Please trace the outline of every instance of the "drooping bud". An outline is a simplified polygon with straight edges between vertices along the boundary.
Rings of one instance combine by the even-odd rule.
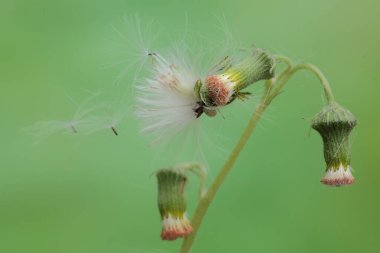
[[[183,237],[189,234],[193,231],[189,220],[186,211],[187,206],[184,194],[185,187],[187,182],[187,177],[181,169],[177,168],[166,168],[158,171],[156,175],[158,182],[158,205],[161,217],[162,229],[161,238],[164,240],[174,240],[180,237]]]
[[[234,64],[230,62],[228,58],[224,59],[223,64],[219,69],[221,73],[207,76],[203,85],[202,84],[199,91],[201,99],[206,106],[211,107],[224,106],[232,102],[236,98],[240,98],[244,99],[247,94],[246,92],[240,92],[249,85],[258,81],[274,77],[275,62],[274,58],[262,49],[254,48],[253,53],[246,58]]]
[[[355,180],[351,173],[350,161],[351,157],[349,138],[350,131],[356,126],[357,121],[354,115],[349,111],[335,102],[332,102],[321,110],[312,120],[312,128],[319,132],[323,140],[324,146],[324,156],[327,168],[324,178],[320,181],[324,184],[332,186],[340,186],[353,184]]]

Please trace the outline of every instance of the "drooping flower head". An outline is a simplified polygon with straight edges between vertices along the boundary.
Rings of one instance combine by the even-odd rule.
[[[324,184],[334,186],[351,185],[355,180],[351,172],[350,161],[351,157],[349,139],[349,135],[351,131],[356,125],[357,121],[354,115],[349,111],[335,102],[333,102],[321,109],[321,111],[313,118],[312,124],[312,128],[319,132],[323,140],[324,146],[324,156],[326,164],[326,172],[324,178],[320,181]]]
[[[156,174],[158,182],[158,205],[161,217],[162,228],[161,237],[164,240],[174,240],[180,237],[183,237],[189,234],[193,231],[186,212],[187,205],[184,194],[185,187],[188,179],[184,172],[177,168],[160,169]]]

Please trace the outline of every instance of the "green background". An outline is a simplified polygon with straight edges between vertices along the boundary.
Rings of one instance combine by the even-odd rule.
[[[181,242],[161,242],[160,237],[160,223],[156,200],[156,182],[151,173],[158,169],[157,156],[168,155],[168,150],[148,148],[149,139],[138,134],[138,123],[130,116],[119,126],[120,136],[115,138],[109,130],[86,136],[54,136],[35,145],[23,129],[37,121],[70,117],[76,108],[68,97],[84,100],[88,91],[105,90],[110,97],[118,94],[120,89],[131,90],[131,83],[126,77],[117,89],[112,84],[124,64],[119,64],[123,42],[112,27],[122,28],[121,19],[139,14],[142,24],[155,20],[163,30],[160,44],[165,45],[171,36],[175,40],[187,25],[189,31],[212,36],[216,34],[217,17],[224,16],[230,28],[244,45],[253,44],[300,61],[312,62],[322,69],[332,85],[337,100],[352,111],[359,119],[359,124],[352,136],[352,165],[357,182],[352,187],[330,188],[319,183],[324,171],[321,138],[309,129],[309,120],[323,105],[322,90],[314,76],[304,72],[296,74],[267,112],[209,210],[192,252],[380,252],[379,145],[379,116],[380,16],[380,2],[375,0],[353,1],[336,0],[306,1],[293,0],[283,1],[225,1],[94,1],[0,0],[0,253],[61,253],[177,252]],[[210,166],[209,175],[213,179],[247,120],[255,102],[237,103],[225,110],[224,118],[204,119],[211,144],[205,144],[204,149]],[[190,216],[193,212],[197,197],[197,182],[193,177],[188,190]],[[189,36],[189,44],[199,42],[200,38]],[[134,99],[132,91],[126,98],[127,104]]]

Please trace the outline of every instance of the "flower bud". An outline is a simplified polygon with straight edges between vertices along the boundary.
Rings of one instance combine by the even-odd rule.
[[[156,175],[158,182],[158,205],[161,217],[162,227],[162,231],[161,236],[162,240],[174,240],[179,237],[183,237],[191,233],[193,229],[192,228],[186,213],[187,204],[184,195],[184,191],[187,181],[187,176],[179,168],[166,168],[158,171]]]
[[[340,186],[353,184],[355,180],[351,173],[350,161],[351,157],[350,150],[349,135],[351,131],[355,126],[357,122],[356,118],[351,112],[334,102],[332,102],[321,110],[312,120],[312,128],[319,132],[323,140],[324,146],[324,156],[327,167],[325,177],[320,181],[324,184],[334,186]]]
[[[267,79],[274,77],[275,60],[264,50],[255,48],[252,54],[246,58],[234,64],[229,62],[224,64],[227,66],[221,68],[223,72],[216,74],[207,76],[204,83],[200,88],[200,97],[204,104],[209,107],[222,106],[226,105],[232,102],[235,98],[239,97],[244,98],[246,93],[239,92],[247,87],[247,86],[260,80]]]

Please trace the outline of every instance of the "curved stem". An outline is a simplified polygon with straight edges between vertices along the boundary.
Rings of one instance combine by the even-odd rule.
[[[282,62],[286,64],[287,64],[288,68],[292,68],[293,64],[292,60],[289,58],[285,56],[280,55],[276,55],[274,56],[273,56],[277,61]]]
[[[207,173],[203,165],[199,164],[200,163],[195,163],[189,162],[191,163],[184,163],[178,164],[173,168],[175,168],[182,172],[183,171],[190,171],[195,174],[198,178],[200,183],[199,188],[199,195],[201,199],[205,194],[206,192],[206,183]]]
[[[279,94],[283,87],[286,83],[292,76],[297,71],[302,69],[311,71],[312,73],[316,75],[324,89],[325,95],[326,98],[328,103],[331,103],[335,101],[335,99],[330,85],[328,81],[322,72],[315,65],[307,63],[296,64],[294,67],[292,62],[289,58],[282,56],[276,56],[276,60],[286,63],[289,67],[285,70],[277,77],[276,84],[273,91],[272,95],[272,99]]]
[[[308,70],[315,74],[317,76],[321,83],[324,89],[326,98],[329,104],[335,101],[334,96],[329,83],[326,78],[320,70],[314,65],[306,63],[303,64],[297,64],[293,69],[293,73],[299,70],[303,69]]]

